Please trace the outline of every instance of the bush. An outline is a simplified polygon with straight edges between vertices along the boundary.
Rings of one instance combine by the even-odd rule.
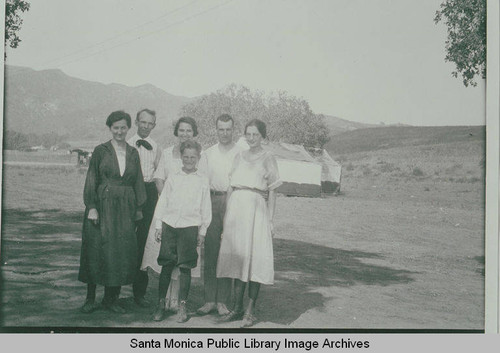
[[[400,168],[395,166],[394,164],[385,162],[379,162],[380,165],[378,169],[383,173],[390,173],[394,171],[400,170]]]
[[[421,177],[425,175],[423,171],[418,167],[414,167],[412,170],[412,175],[417,177]]]
[[[353,164],[351,163],[347,163],[349,164],[346,164],[344,168],[345,168],[346,171],[353,171],[355,168]]]

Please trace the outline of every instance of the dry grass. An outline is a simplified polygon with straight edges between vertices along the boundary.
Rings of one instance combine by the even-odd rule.
[[[343,178],[358,178],[370,175],[388,178],[395,181],[408,179],[417,181],[425,179],[436,181],[448,181],[462,183],[484,182],[484,167],[481,162],[485,152],[484,141],[472,141],[468,143],[457,142],[444,144],[437,144],[429,146],[411,146],[387,149],[369,152],[359,152],[337,156],[337,160],[343,161]]]
[[[433,145],[459,143],[466,144],[477,141],[485,142],[485,126],[452,126],[430,127],[402,127],[381,127],[355,130],[334,136],[326,147],[331,155],[339,155],[367,151],[381,151],[386,149],[425,146],[432,148]]]
[[[57,163],[65,163],[76,164],[76,160],[77,158],[75,153],[72,154],[68,153],[68,150],[55,151],[55,152],[45,150],[39,151],[30,152],[26,152],[11,150],[4,150],[3,158],[4,162],[34,162]]]

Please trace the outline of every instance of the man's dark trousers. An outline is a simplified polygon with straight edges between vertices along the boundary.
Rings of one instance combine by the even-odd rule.
[[[147,199],[142,210],[143,216],[142,220],[138,221],[136,230],[138,251],[138,267],[135,281],[133,284],[133,289],[134,297],[138,299],[144,297],[148,283],[148,276],[147,271],[141,271],[140,268],[142,261],[146,242],[158,198],[158,194],[156,186],[154,182],[145,183]]]
[[[212,218],[211,223],[207,230],[204,246],[204,297],[206,303],[213,302],[228,304],[231,288],[231,280],[228,278],[216,278],[216,270],[218,257],[220,248],[221,236],[223,229],[223,222],[226,206],[226,193],[211,193],[212,211]]]

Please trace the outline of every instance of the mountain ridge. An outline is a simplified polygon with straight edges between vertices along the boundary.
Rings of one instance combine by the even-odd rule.
[[[164,144],[172,141],[172,125],[179,115],[183,105],[201,97],[188,97],[173,95],[150,83],[141,84],[133,87],[118,83],[107,84],[78,78],[70,76],[59,69],[35,70],[28,67],[5,65],[5,98],[4,125],[7,129],[23,133],[45,133],[52,132],[66,136],[68,141],[88,141],[92,143],[108,139],[109,135],[105,125],[105,120],[110,111],[125,110],[134,118],[136,112],[146,107],[157,112],[157,125],[151,136]],[[382,126],[351,121],[330,115],[323,115],[332,136],[357,129]]]
[[[154,109],[157,113],[157,120],[163,122],[155,132],[156,136],[161,136],[171,129],[171,124],[184,104],[189,102],[191,98],[172,95],[151,84],[146,84],[135,87],[131,87],[116,83],[107,84],[85,80],[69,76],[59,69],[54,69],[37,71],[30,68],[6,66],[5,73],[5,102],[4,123],[7,129],[25,133],[34,133],[55,132],[61,135],[67,135],[69,139],[80,138],[100,140],[107,137],[107,129],[99,129],[104,123],[109,112],[116,110],[125,110],[133,115],[139,110],[145,108]]]

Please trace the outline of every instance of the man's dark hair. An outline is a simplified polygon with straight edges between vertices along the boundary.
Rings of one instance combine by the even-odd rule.
[[[215,122],[216,128],[217,126],[218,121],[226,122],[231,121],[232,121],[233,128],[235,123],[235,122],[231,115],[227,114],[223,114],[219,116],[218,116]]]

